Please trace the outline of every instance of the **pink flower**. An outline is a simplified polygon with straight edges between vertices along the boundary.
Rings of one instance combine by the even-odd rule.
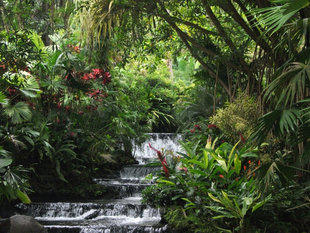
[[[220,178],[224,178],[224,175],[220,174],[219,176]]]

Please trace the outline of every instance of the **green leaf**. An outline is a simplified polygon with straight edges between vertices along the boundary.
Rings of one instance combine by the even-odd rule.
[[[4,113],[9,117],[10,117],[13,124],[18,124],[31,119],[32,115],[32,113],[29,108],[27,104],[23,102],[19,102],[13,106],[9,105],[6,106],[4,110]]]
[[[235,167],[234,168],[236,173],[239,175],[241,170],[241,160],[237,157],[239,156],[235,156],[234,161],[234,165]]]
[[[6,97],[0,90],[0,104],[7,105],[8,103],[8,99],[6,99]]]
[[[252,213],[262,206],[268,201],[271,199],[271,194],[268,196],[263,200],[254,205],[252,209]]]
[[[160,179],[159,179],[155,182],[161,183],[163,183],[174,186],[177,185],[171,181]]]
[[[6,167],[12,164],[13,160],[8,158],[4,158],[6,159],[0,159],[0,168]]]
[[[19,199],[25,204],[30,204],[31,202],[31,201],[28,195],[20,190],[19,191],[18,189],[16,194]]]
[[[214,201],[219,203],[223,203],[222,202],[210,193],[208,192],[209,197]]]
[[[228,171],[232,163],[233,159],[233,155],[235,154],[236,157],[236,153],[234,153],[236,148],[237,146],[240,142],[240,139],[234,146],[231,151],[228,158],[228,164],[227,162],[228,167]]]
[[[64,177],[61,171],[60,170],[60,163],[57,159],[56,161],[56,171],[58,175],[59,179],[67,183],[69,182],[64,178]]]
[[[205,165],[206,168],[208,168],[209,163],[209,159],[208,152],[204,149],[203,148],[203,153]]]

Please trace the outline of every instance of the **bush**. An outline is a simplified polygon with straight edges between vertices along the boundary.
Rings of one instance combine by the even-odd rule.
[[[228,138],[234,143],[238,141],[242,135],[245,139],[249,138],[250,134],[251,134],[254,127],[255,123],[259,116],[260,112],[257,106],[255,99],[249,96],[244,92],[239,92],[238,96],[234,102],[230,103],[226,103],[225,107],[217,110],[216,114],[210,118],[210,121],[222,130],[223,134]]]

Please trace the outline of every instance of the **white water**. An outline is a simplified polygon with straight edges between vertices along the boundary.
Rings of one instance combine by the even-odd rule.
[[[181,146],[178,142],[182,140],[182,136],[180,134],[176,134],[168,133],[170,134],[162,133],[151,133],[153,134],[148,134],[149,138],[148,140],[139,146],[134,146],[133,149],[133,155],[135,158],[139,163],[140,164],[144,164],[153,160],[157,158],[156,153],[153,149],[151,149],[149,145],[158,150],[164,152],[172,151],[173,152],[179,152],[183,151]]]
[[[182,151],[177,141],[181,140],[181,135],[165,134],[149,134],[150,138],[139,147],[134,146],[134,156],[139,163],[139,165],[126,166],[120,171],[120,175],[118,179],[95,179],[96,182],[105,186],[113,192],[118,193],[114,199],[105,200],[105,199],[84,203],[57,202],[53,203],[34,203],[28,206],[22,205],[17,206],[26,214],[34,217],[45,225],[49,232],[54,233],[65,233],[69,232],[84,233],[130,233],[128,232],[142,233],[146,232],[153,233],[160,233],[165,232],[165,227],[152,227],[160,222],[161,218],[159,209],[150,207],[141,203],[141,191],[150,184],[144,181],[144,177],[151,172],[154,172],[160,168],[149,167],[145,167],[144,164],[153,160],[157,160],[157,153],[149,147],[149,143],[156,149],[162,151]]]

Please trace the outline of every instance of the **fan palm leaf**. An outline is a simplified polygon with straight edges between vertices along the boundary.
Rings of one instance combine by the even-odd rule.
[[[270,100],[275,96],[279,96],[279,99],[277,101],[277,105],[283,104],[286,106],[291,105],[299,100],[303,99],[307,87],[310,83],[310,59],[303,62],[294,62],[289,65],[281,75],[272,82],[270,84],[265,91],[265,99]]]
[[[296,132],[298,128],[298,122],[299,124],[301,118],[301,114],[299,110],[294,108],[291,108],[287,109],[277,109],[273,111],[269,112],[259,119],[254,129],[254,133],[251,135],[250,139],[259,142],[257,143],[262,143],[268,135],[270,133],[273,131],[275,135],[279,136],[283,136],[288,134],[289,133]]]
[[[276,32],[283,27],[283,25],[287,23],[293,16],[302,9],[308,7],[310,4],[309,0],[273,0],[272,3],[276,4],[276,6],[274,6],[257,10],[255,11],[261,14],[261,23],[265,24],[268,27],[267,32],[271,32],[274,33]]]
[[[12,119],[11,120],[13,124],[18,124],[31,119],[32,115],[32,113],[27,104],[23,102],[18,102],[18,103],[14,105],[9,105],[11,104],[6,105],[4,111],[5,115]]]

